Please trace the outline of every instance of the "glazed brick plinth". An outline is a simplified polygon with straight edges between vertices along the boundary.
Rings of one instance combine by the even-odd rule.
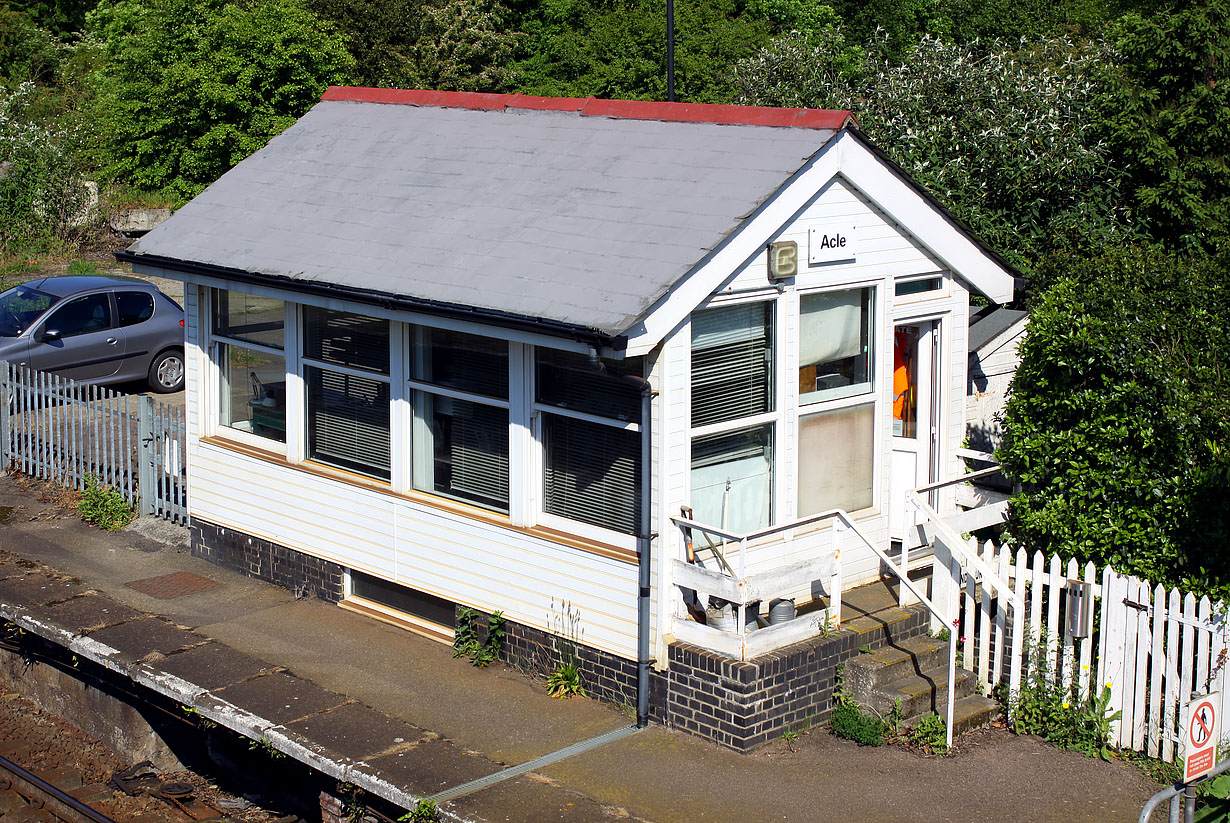
[[[211,523],[194,517],[190,529],[190,543],[191,553],[224,568],[281,586],[298,594],[314,596],[322,600],[337,603],[344,596],[343,567],[339,565],[269,541]]]
[[[827,637],[819,637],[743,662],[681,642],[669,646],[669,678],[666,715],[668,725],[744,753],[794,728],[826,720],[831,713],[838,666],[857,655],[863,645],[876,649],[889,642],[907,639],[925,632],[929,620],[925,608],[908,609],[909,617],[888,628],[859,631],[847,629]]]

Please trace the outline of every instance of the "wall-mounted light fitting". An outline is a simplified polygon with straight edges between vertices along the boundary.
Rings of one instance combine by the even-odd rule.
[[[771,280],[793,277],[798,274],[798,244],[794,241],[779,241],[770,244],[768,248],[768,275]]]

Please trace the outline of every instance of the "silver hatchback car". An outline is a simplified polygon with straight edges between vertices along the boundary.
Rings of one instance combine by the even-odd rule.
[[[149,283],[136,279],[101,276],[63,276],[31,281],[0,293],[0,360],[59,375],[84,383],[116,383],[143,379],[154,392],[167,393],[182,389],[184,378],[184,313],[180,305]]]

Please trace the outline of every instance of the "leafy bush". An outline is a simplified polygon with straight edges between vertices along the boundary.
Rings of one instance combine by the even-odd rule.
[[[134,519],[135,514],[128,502],[118,490],[108,487],[103,487],[95,475],[86,475],[86,488],[77,506],[78,511],[86,521],[107,531],[116,531],[121,529]]]
[[[1148,249],[1124,249],[1070,267],[1033,312],[1004,416],[1005,444],[999,454],[1007,475],[1023,485],[1011,502],[1008,525],[1010,538],[1029,549],[1116,567],[1117,571],[1218,598],[1230,595],[1230,495],[1225,494],[1230,474],[1230,397],[1224,390],[1224,376],[1230,372],[1230,350],[1224,332],[1230,325],[1230,259],[1183,258]]]
[[[270,0],[258,3],[230,3],[223,0],[104,0],[88,17],[90,28],[105,41],[105,62],[94,79],[98,100],[96,112],[105,133],[110,172],[116,179],[139,188],[191,197],[286,128],[316,103],[328,84],[347,81],[353,64],[340,35],[293,0]]]
[[[398,818],[399,823],[436,823],[439,819],[439,814],[437,804],[424,798],[419,800],[414,809],[410,811]]]

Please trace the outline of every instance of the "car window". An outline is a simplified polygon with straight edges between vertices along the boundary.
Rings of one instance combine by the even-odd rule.
[[[23,284],[0,294],[0,336],[18,336],[59,299],[54,296],[44,293]]]
[[[152,295],[146,292],[134,291],[119,291],[115,293],[120,327],[131,326],[149,319],[153,314],[154,303]]]
[[[58,332],[64,338],[106,329],[111,327],[111,318],[109,294],[95,294],[71,300],[58,309],[49,317],[44,326],[45,330]]]

